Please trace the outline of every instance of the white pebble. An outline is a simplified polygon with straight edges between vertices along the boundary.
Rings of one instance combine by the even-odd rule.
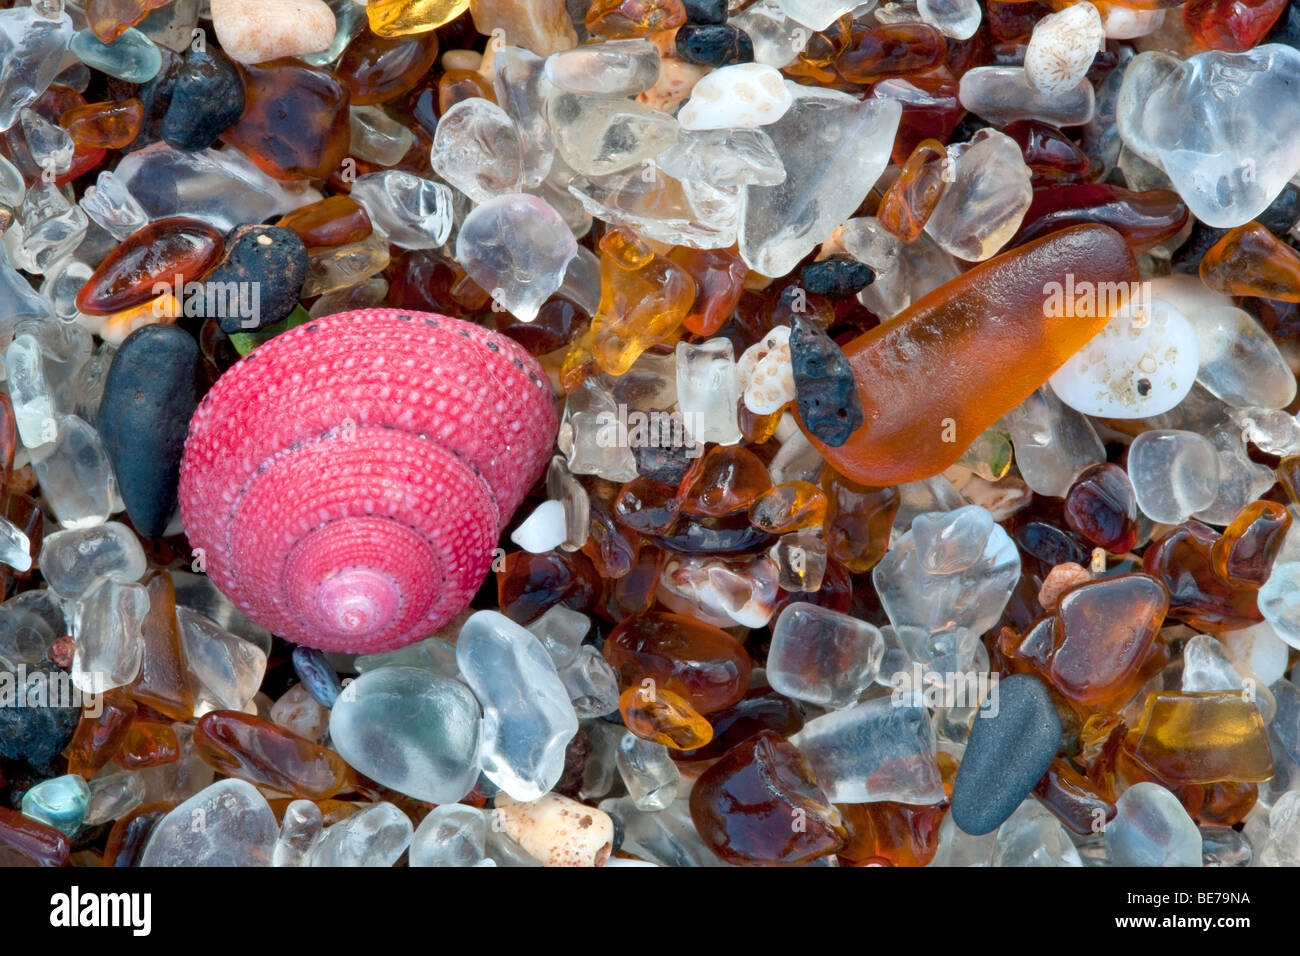
[[[237,62],[251,64],[324,51],[332,44],[336,30],[336,20],[333,12],[323,0],[211,0],[211,13],[215,32],[225,54]]]
[[[519,802],[502,793],[497,796],[492,825],[517,841],[528,853],[546,866],[567,867],[597,867],[606,865],[613,848],[614,828],[612,819],[604,812],[555,793],[548,793],[533,802]]]
[[[738,361],[737,374],[746,407],[757,416],[773,414],[796,398],[789,344],[790,327],[778,326],[770,331],[762,340],[746,350]]]
[[[1086,0],[1044,17],[1035,25],[1025,54],[1024,68],[1031,84],[1047,97],[1062,96],[1074,90],[1085,77],[1096,54],[1104,44],[1105,36],[1101,17],[1096,7]]]
[[[761,127],[776,122],[787,112],[793,102],[793,95],[779,71],[772,67],[756,63],[744,63],[720,68],[707,75],[694,86],[690,98],[677,117],[682,129],[691,130]]]
[[[562,502],[555,500],[547,500],[537,507],[516,529],[511,535],[511,540],[525,551],[536,554],[548,552],[558,547],[566,540],[567,528],[564,506]]]
[[[1196,333],[1188,319],[1165,300],[1129,303],[1112,317],[1104,329],[1069,360],[1050,378],[1051,387],[1065,404],[1089,416],[1120,419],[1144,418],[1161,414],[1177,406],[1194,386],[1200,361]]]

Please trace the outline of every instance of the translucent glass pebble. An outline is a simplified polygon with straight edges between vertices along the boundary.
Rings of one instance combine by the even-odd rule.
[[[116,522],[108,522],[91,528],[61,531],[46,535],[43,541],[39,561],[47,582],[54,591],[63,597],[77,599],[89,593],[104,579],[127,583],[138,581],[144,574],[148,564],[138,539],[126,526]]]
[[[1241,53],[1207,52],[1186,58],[1146,99],[1141,111],[1141,132],[1193,215],[1211,227],[1230,228],[1255,219],[1300,169],[1300,103],[1292,94],[1300,78],[1300,50],[1272,42]]]
[[[772,638],[766,666],[767,677],[773,688],[786,696],[833,709],[853,704],[862,692],[874,682],[884,654],[884,642],[879,630],[867,622],[813,604],[794,602],[785,607],[772,626]]]
[[[314,867],[391,867],[406,850],[413,834],[413,826],[408,816],[391,803],[384,801],[367,807],[337,823],[325,828],[312,850],[310,864]]]
[[[260,646],[228,631],[203,616],[185,607],[178,606],[176,613],[189,668],[198,685],[200,701],[196,703],[196,716],[210,709],[243,711],[252,700],[261,686],[267,668],[267,654]]]
[[[576,715],[580,719],[602,716],[613,713],[618,709],[619,687],[617,674],[596,648],[592,646],[584,646],[579,648],[572,661],[557,672],[569,696]]]
[[[472,789],[479,772],[479,706],[464,685],[418,667],[391,666],[368,671],[344,687],[329,715],[330,736],[335,748],[350,766],[388,787],[416,798],[436,803],[456,802]]]
[[[650,160],[675,142],[680,132],[678,121],[662,112],[630,100],[556,92],[548,101],[547,115],[558,153],[573,170],[586,176],[603,176],[629,169]]]
[[[7,386],[20,439],[26,448],[36,448],[54,441],[57,436],[53,391],[46,377],[41,346],[35,336],[23,334],[16,337],[5,350],[4,359]]]
[[[742,439],[737,416],[739,389],[733,346],[729,339],[719,337],[695,344],[679,342],[676,348],[676,379],[678,402],[685,430],[696,443],[715,442],[721,444],[734,444]]]
[[[1296,395],[1296,379],[1272,338],[1248,312],[1232,307],[1199,310],[1188,316],[1197,335],[1200,364],[1197,381],[1227,404],[1238,407],[1286,408]]]
[[[309,861],[311,852],[323,829],[323,816],[319,807],[310,800],[294,800],[286,807],[277,840],[272,853],[272,867],[300,867]]]
[[[533,800],[552,789],[563,773],[565,749],[579,726],[569,694],[537,637],[496,611],[480,611],[471,616],[461,630],[457,646],[457,660],[462,673],[483,707],[481,758],[484,775],[516,800]]]
[[[566,223],[552,207],[537,197],[513,193],[482,203],[465,218],[457,237],[456,258],[469,275],[503,307],[522,321],[532,321],[545,300],[561,286],[568,263],[575,254],[577,244]]]
[[[849,0],[777,0],[779,7],[785,15],[815,31],[824,30],[843,15],[852,11],[857,4]]]
[[[416,828],[410,843],[409,865],[413,867],[472,867],[484,864],[487,820],[483,811],[473,807],[457,804],[444,804],[433,809]]]
[[[591,619],[586,615],[566,607],[562,604],[556,604],[527,626],[528,630],[537,636],[557,668],[563,668],[573,661],[583,640],[591,628]]]
[[[944,191],[925,226],[925,230],[944,250],[957,257],[971,261],[981,261],[995,255],[1018,230],[1033,197],[1029,169],[1016,142],[1004,133],[985,128],[979,131],[956,159],[953,180]]]
[[[790,271],[802,258],[854,213],[886,166],[901,116],[901,106],[893,99],[860,101],[839,92],[794,86],[794,103],[779,120],[765,128],[784,164],[787,177],[778,185],[749,185],[742,192],[739,225],[739,251],[746,264],[763,275],[780,276]]]
[[[962,75],[959,86],[959,100],[963,107],[991,124],[1004,125],[1021,120],[1033,119],[1061,127],[1085,125],[1094,116],[1095,94],[1091,84],[1083,80],[1074,88],[1061,95],[1047,96],[1034,87],[1023,67],[988,66],[971,69]]]
[[[1106,460],[1105,449],[1092,424],[1084,415],[1065,405],[1051,388],[1043,386],[1003,417],[1014,448],[1015,461],[1026,484],[1039,494],[1063,497],[1079,474],[1088,467]]]
[[[718,187],[758,185],[771,186],[780,184],[785,178],[784,165],[770,137],[760,128],[731,128],[715,130],[684,131],[675,144],[655,158],[658,169],[680,181],[701,180]]]
[[[501,107],[482,97],[473,97],[454,104],[440,119],[434,135],[430,162],[436,173],[476,202],[484,202],[494,197],[519,192],[525,179],[523,143],[514,122]]]
[[[212,784],[178,805],[165,816],[152,831],[140,861],[142,867],[210,866],[215,867],[270,866],[279,832],[275,817],[267,801],[255,787],[239,779],[224,779]]]
[[[1021,573],[1019,553],[1012,539],[983,507],[971,505],[949,512],[932,512],[916,516],[909,531],[897,538],[871,575],[886,614],[895,628],[907,625],[928,629],[960,626],[980,635],[995,625]]]
[[[1037,800],[1031,797],[1024,801],[998,830],[992,865],[1004,867],[1081,867],[1083,863],[1069,835],[1058,819]]]
[[[1269,578],[1260,589],[1258,596],[1258,606],[1267,623],[1271,625],[1276,635],[1292,647],[1300,648],[1300,562],[1286,561],[1275,565]]]
[[[57,416],[57,436],[52,444],[41,448],[33,457],[32,466],[40,483],[44,497],[60,524],[67,529],[91,527],[107,520],[114,507],[114,480],[111,465],[94,428],[74,415]]]
[[[1177,524],[1214,502],[1219,486],[1219,468],[1218,455],[1214,445],[1201,435],[1194,432],[1167,429],[1144,432],[1135,439],[1129,449],[1127,468],[1139,509],[1152,520],[1166,524]]]
[[[1105,833],[1106,846],[1111,863],[1118,866],[1181,866],[1198,867],[1202,865],[1202,842],[1200,832],[1174,794],[1155,783],[1140,782],[1126,790],[1117,801],[1117,816],[1106,824]]]
[[[453,204],[451,192],[447,186],[401,170],[385,170],[380,172],[359,176],[353,184],[350,195],[365,207],[375,227],[383,232],[392,244],[408,249],[434,249],[442,246],[449,237],[453,223]]]
[[[94,69],[129,83],[146,83],[157,75],[162,66],[162,54],[156,44],[147,36],[135,28],[129,28],[110,44],[103,43],[89,29],[78,31],[72,38],[69,45],[71,50],[81,62]]]
[[[24,793],[22,800],[22,813],[26,816],[51,826],[70,836],[80,828],[87,814],[91,797],[90,789],[83,777],[76,774],[69,774],[41,781]]]
[[[898,705],[888,697],[881,697],[815,718],[790,738],[810,764],[824,793],[833,803],[865,803],[885,800],[914,804],[929,804],[945,799],[936,758],[934,730],[925,707]]]
[[[44,16],[31,7],[17,7],[0,11],[0,130],[7,130],[14,124],[20,110],[31,103],[49,87],[62,66],[63,55],[73,37],[73,25],[69,15],[61,10],[55,17]]]
[[[1187,318],[1168,302],[1156,298],[1148,303],[1130,302],[1117,311],[1100,334],[1069,359],[1049,380],[1052,390],[1069,407],[1090,416],[1125,419],[1152,417],[1178,406],[1196,382],[1200,354],[1196,334]]]
[[[617,748],[617,766],[628,792],[638,809],[651,811],[664,809],[676,799],[680,786],[681,774],[664,744],[642,739],[627,731],[623,736]]]
[[[917,0],[917,11],[923,21],[934,26],[947,36],[960,40],[970,39],[979,28],[983,14],[980,4],[975,0]]]
[[[544,75],[548,83],[556,89],[580,94],[623,97],[636,95],[653,86],[660,73],[660,56],[654,44],[647,39],[633,38],[584,45],[574,49],[553,54],[545,60]]]
[[[86,692],[99,692],[131,683],[139,673],[143,652],[141,625],[150,608],[149,596],[141,585],[110,580],[104,580],[84,598],[75,632],[76,644],[72,668],[73,684]]]

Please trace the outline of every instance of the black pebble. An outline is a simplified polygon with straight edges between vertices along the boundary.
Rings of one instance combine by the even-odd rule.
[[[1047,770],[1060,745],[1061,723],[1045,685],[1033,675],[1017,674],[1000,680],[997,686],[997,708],[994,716],[982,707],[978,713],[954,783],[951,807],[953,821],[962,830],[971,835],[987,834],[1000,826],[1016,809]]]
[[[875,277],[872,269],[867,265],[847,256],[834,256],[824,260],[806,264],[802,269],[800,282],[807,292],[827,296],[845,296],[853,294],[873,282]]]
[[[200,354],[193,338],[179,326],[154,324],[136,330],[125,340],[110,364],[96,426],[115,473],[120,492],[133,526],[143,537],[152,538],[162,535],[176,503],[179,466],[189,422],[196,407],[195,376]]]
[[[17,706],[21,672],[17,673],[0,670],[4,675],[0,680],[6,688],[5,698],[12,692],[13,700],[4,699],[5,705],[0,707],[0,757],[29,763],[35,769],[47,768],[69,743],[80,719],[80,707],[61,707],[39,706],[52,700],[56,682],[71,689],[70,677],[61,671],[28,664],[21,702],[29,706]]]
[[[176,83],[184,62],[182,58],[168,49],[160,48],[163,55],[163,66],[154,78],[130,92],[110,93],[110,98],[123,98],[132,95],[139,99],[144,109],[144,115],[140,130],[134,140],[124,148],[123,152],[131,152],[153,144],[161,137],[161,129]]]
[[[245,106],[243,89],[237,69],[220,51],[213,49],[191,50],[185,56],[172,90],[171,100],[163,120],[161,130],[162,138],[170,145],[181,150],[200,150],[213,145],[221,134],[241,117]]]
[[[852,369],[842,350],[828,335],[816,326],[796,315],[792,321],[789,341],[797,404],[803,423],[815,437],[831,447],[842,446],[863,423],[864,414]]]
[[[729,8],[728,0],[683,0],[688,22],[694,24],[722,24],[726,22]]]
[[[754,58],[754,49],[752,40],[745,32],[736,27],[724,24],[694,25],[688,24],[678,29],[676,36],[676,49],[679,56],[688,62],[715,67],[737,63],[752,62]]]
[[[228,237],[225,258],[202,282],[205,294],[211,289],[226,290],[214,298],[214,304],[226,303],[214,317],[219,319],[221,329],[227,333],[255,331],[285,319],[296,306],[307,274],[308,258],[306,247],[293,229],[275,226],[250,225],[237,227]],[[238,292],[240,308],[232,307],[232,291]],[[230,286],[226,283],[255,283],[255,286]],[[250,316],[244,308],[255,304]]]
[[[639,475],[664,484],[677,485],[684,479],[688,470],[695,459],[688,456],[688,450],[685,446],[672,444],[662,447],[638,443],[632,448]],[[700,457],[697,450],[695,457]]]

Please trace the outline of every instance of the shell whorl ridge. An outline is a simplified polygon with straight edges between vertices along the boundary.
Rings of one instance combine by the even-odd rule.
[[[274,337],[228,370],[203,399],[191,422],[180,473],[179,507],[186,534],[215,584],[249,617],[290,641],[326,650],[364,653],[394,648],[429,635],[466,606],[486,576],[498,535],[548,461],[557,424],[549,381],[531,356],[510,339],[459,319],[402,310],[370,309],[324,317]]]

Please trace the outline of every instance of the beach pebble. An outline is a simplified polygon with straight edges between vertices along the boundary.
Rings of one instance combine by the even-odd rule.
[[[211,0],[211,13],[214,27],[223,52],[237,62],[251,64],[324,51],[330,47],[336,32],[335,15],[323,0]]]
[[[743,63],[715,70],[695,84],[689,100],[677,116],[682,129],[693,130],[766,126],[779,120],[789,109],[793,102],[793,96],[779,72],[772,67],[755,63]]]
[[[737,376],[746,407],[755,414],[763,415],[773,414],[795,399],[795,388],[789,348],[790,327],[777,325],[762,340],[749,348],[742,355],[737,366]]]
[[[1168,301],[1156,299],[1124,305],[1097,336],[1068,360],[1050,379],[1051,388],[1065,404],[1089,416],[1131,420],[1158,415],[1177,407],[1195,383],[1199,364],[1199,351],[1196,333],[1188,319]]]
[[[531,855],[547,866],[581,867],[604,866],[613,849],[614,827],[612,819],[604,812],[555,793],[548,793],[533,802],[520,802],[502,793],[497,795],[492,818],[493,829],[499,829],[515,840]]]
[[[1061,96],[1075,89],[1085,77],[1095,56],[1104,43],[1105,36],[1102,20],[1097,8],[1086,0],[1043,18],[1035,24],[1025,55],[1024,67],[1030,83],[1046,96]]]

